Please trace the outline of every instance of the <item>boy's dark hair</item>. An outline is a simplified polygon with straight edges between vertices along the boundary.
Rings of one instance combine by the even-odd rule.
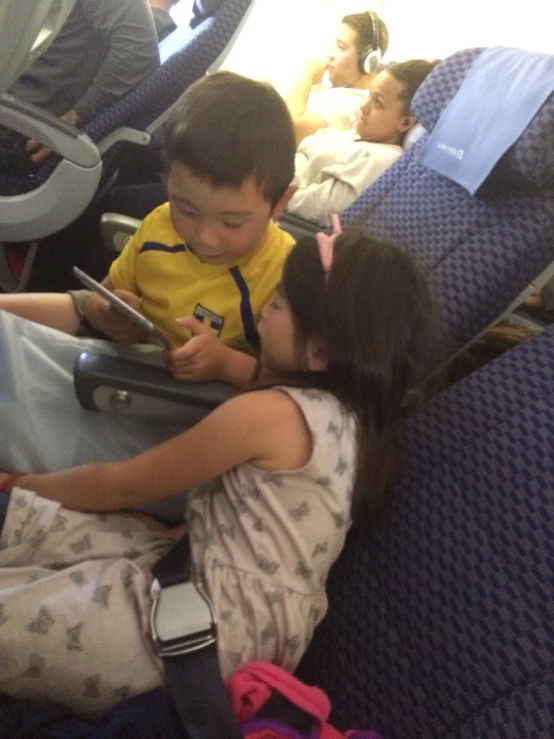
[[[209,179],[213,186],[240,187],[248,177],[253,177],[264,198],[274,207],[294,178],[295,137],[293,124],[285,102],[274,88],[268,84],[250,79],[229,71],[222,71],[204,77],[192,84],[176,103],[166,125],[164,157],[167,165],[176,160],[191,169],[196,176]]]
[[[366,12],[345,15],[342,19],[342,23],[347,25],[357,33],[358,50],[360,52],[368,46],[373,45],[373,26],[370,15]],[[388,49],[389,43],[389,35],[387,26],[381,18],[378,18],[379,46],[382,55],[384,55]]]
[[[292,381],[306,387],[318,387],[329,391],[354,412],[359,420],[358,467],[351,509],[353,524],[367,526],[373,522],[396,475],[399,462],[398,429],[408,391],[424,379],[437,365],[442,352],[442,322],[426,275],[419,269],[411,255],[397,246],[376,241],[357,230],[350,230],[337,239],[329,277],[325,278],[315,237],[307,237],[300,240],[287,259],[282,276],[281,288],[293,314],[299,350],[310,337],[321,336],[327,349],[327,371],[296,375]]]
[[[403,87],[402,92],[398,95],[398,99],[404,101],[404,114],[409,116],[412,100],[416,91],[425,79],[440,61],[438,59],[431,62],[423,59],[414,59],[406,61],[395,63],[388,66],[384,70],[395,78]]]

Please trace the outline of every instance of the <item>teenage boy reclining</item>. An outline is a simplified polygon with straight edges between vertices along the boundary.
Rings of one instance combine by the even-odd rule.
[[[412,130],[417,121],[410,108],[413,97],[419,87],[438,62],[418,59],[392,64],[382,71],[370,82],[370,97],[358,110],[358,119],[350,130],[338,130],[333,127],[324,127],[301,141],[296,152],[294,182],[298,187],[288,205],[289,212],[321,225],[330,225],[332,213],[341,213],[390,166],[402,155],[405,136]]]

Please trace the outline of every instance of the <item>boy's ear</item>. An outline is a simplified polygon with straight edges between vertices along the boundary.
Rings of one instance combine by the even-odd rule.
[[[298,185],[293,185],[291,184],[286,190],[283,194],[280,199],[276,204],[273,209],[270,216],[272,219],[276,219],[280,217],[294,194],[298,189]]]
[[[328,362],[327,349],[325,343],[322,337],[314,337],[309,340],[307,346],[307,357],[308,369],[312,371],[326,371]]]

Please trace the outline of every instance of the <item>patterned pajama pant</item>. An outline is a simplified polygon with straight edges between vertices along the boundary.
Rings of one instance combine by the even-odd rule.
[[[149,635],[151,568],[173,543],[168,537],[148,530],[138,521],[123,514],[88,514],[68,510],[29,491],[14,487],[0,538],[0,691],[14,696],[36,700],[48,699],[68,706],[84,716],[102,713],[120,700],[151,689],[163,683],[163,671]]]

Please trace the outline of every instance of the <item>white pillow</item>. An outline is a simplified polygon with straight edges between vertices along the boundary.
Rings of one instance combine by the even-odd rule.
[[[420,122],[416,122],[412,128],[408,131],[404,137],[402,144],[403,149],[406,150],[408,149],[422,137],[426,132],[426,130]]]

